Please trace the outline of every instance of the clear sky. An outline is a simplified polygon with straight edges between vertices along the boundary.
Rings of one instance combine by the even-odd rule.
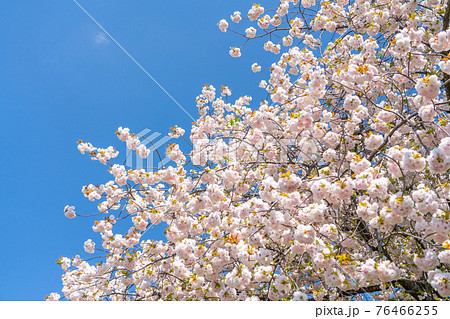
[[[189,133],[192,120],[105,35],[72,0],[1,0],[0,5],[0,102],[0,116],[2,123],[0,182],[1,213],[0,230],[2,253],[0,268],[0,300],[43,300],[50,292],[60,292],[62,271],[56,263],[60,256],[72,257],[77,254],[89,258],[83,249],[83,242],[91,237],[99,245],[99,235],[92,231],[93,218],[66,219],[62,211],[66,204],[75,205],[78,213],[87,214],[97,212],[96,203],[90,202],[80,193],[83,185],[105,183],[111,179],[106,167],[80,154],[76,148],[78,139],[90,142],[99,147],[115,146],[121,152],[125,145],[117,139],[114,133],[119,126],[128,127],[136,133],[146,128],[166,135],[172,125],[182,126]],[[253,106],[258,106],[265,92],[257,87],[263,75],[251,73],[251,62],[265,63],[255,53],[256,46],[250,42],[243,49],[243,57],[239,59],[230,58],[228,51],[230,46],[239,46],[244,42],[241,37],[230,32],[221,33],[216,24],[222,18],[228,19],[236,9],[246,14],[253,2],[238,0],[127,0],[78,0],[101,25],[184,107],[196,117],[195,99],[206,83],[214,85],[219,91],[221,84],[232,88],[234,100],[245,94],[253,95]],[[125,158],[122,151],[116,163],[122,163]],[[264,58],[274,59],[273,54],[264,52]],[[263,42],[258,42],[260,55]],[[241,31],[245,30],[244,25],[238,25]]]

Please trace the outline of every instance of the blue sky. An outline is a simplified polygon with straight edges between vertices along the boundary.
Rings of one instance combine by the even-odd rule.
[[[71,220],[64,217],[63,208],[67,203],[76,206],[78,213],[88,214],[96,211],[96,205],[83,197],[81,190],[83,185],[105,183],[111,179],[106,167],[80,154],[76,148],[78,140],[88,141],[99,147],[115,146],[121,152],[125,145],[117,139],[114,133],[119,126],[129,127],[135,133],[147,128],[166,134],[173,125],[184,127],[189,133],[192,120],[105,35],[72,0],[2,0],[0,4],[0,58],[1,62],[0,87],[2,129],[0,178],[1,208],[0,236],[2,243],[2,261],[0,265],[0,300],[42,300],[51,292],[60,292],[62,271],[55,263],[61,255],[71,257],[77,254],[87,257],[83,250],[83,242],[90,237],[99,244],[99,237],[91,228],[94,218],[78,218]],[[170,1],[142,0],[79,0],[80,4],[138,61],[143,65],[176,100],[195,116],[195,98],[200,94],[202,86],[208,83],[219,89],[221,84],[232,88],[234,100],[245,94],[253,95],[253,106],[259,105],[259,100],[265,98],[264,91],[257,87],[263,75],[251,73],[251,62],[265,63],[258,56],[263,42],[246,44],[241,59],[232,59],[228,54],[229,46],[240,46],[242,39],[231,32],[221,33],[216,24],[222,18],[228,18],[236,9],[246,14],[252,3],[240,0],[174,0]],[[273,54],[263,52],[264,59],[268,62],[274,58]],[[125,156],[123,151],[115,163],[122,163]]]

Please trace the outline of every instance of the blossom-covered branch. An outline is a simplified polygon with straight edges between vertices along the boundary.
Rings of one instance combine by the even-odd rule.
[[[246,52],[245,42],[263,40],[260,47],[275,57],[260,85],[270,97],[257,105],[248,95],[231,102],[231,90],[223,85],[218,93],[213,85],[206,85],[196,100],[199,117],[190,130],[189,141],[168,145],[167,154],[174,164],[156,170],[132,169],[110,162],[119,155],[112,147],[101,149],[80,141],[79,150],[108,166],[113,179],[105,184],[83,186],[83,193],[90,201],[99,201],[97,213],[108,216],[94,222],[93,231],[99,233],[101,240],[89,239],[84,246],[87,253],[103,253],[102,262],[92,264],[78,256],[71,258],[63,257],[57,262],[63,267],[63,294],[70,300],[281,300],[442,300],[450,297],[450,136],[448,112],[450,61],[449,3],[443,0],[407,1],[400,0],[350,1],[281,0],[278,7],[268,10],[255,3],[245,16],[237,11],[217,24],[221,31],[233,30],[245,44],[230,49],[230,55],[237,58]],[[145,159],[151,152],[126,128],[119,128],[117,134],[130,151]],[[150,239],[152,226],[165,224],[165,241]],[[173,138],[183,137],[185,130],[175,126],[169,135]],[[77,216],[74,206],[66,206],[65,213],[69,219]],[[128,223],[127,233],[116,231],[115,224]],[[256,61],[250,68],[255,72],[265,72]],[[48,299],[60,299],[54,292]]]

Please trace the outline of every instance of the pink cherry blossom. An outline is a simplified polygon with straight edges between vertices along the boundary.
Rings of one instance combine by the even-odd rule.
[[[91,211],[81,213],[69,204],[64,209],[65,217],[93,216],[92,229],[97,237],[84,241],[84,250],[90,259],[61,257],[57,262],[64,272],[62,278],[64,299],[75,300],[357,300],[364,298],[383,300],[447,300],[450,296],[450,184],[448,174],[450,168],[449,69],[450,32],[444,18],[450,11],[442,1],[377,1],[373,2],[338,0],[330,3],[311,0],[280,0],[272,9],[249,3],[246,17],[237,11],[229,15],[238,35],[228,54],[237,58],[248,51],[243,48],[253,41],[263,57],[255,56],[261,65],[251,60],[245,72],[257,72],[260,96],[242,95],[233,99],[229,86],[205,84],[193,102],[198,109],[198,117],[188,129],[175,126],[167,134],[176,141],[163,150],[151,148],[127,128],[119,127],[116,134],[132,154],[144,158],[156,151],[170,163],[157,169],[127,168],[115,147],[96,147],[80,140],[77,147],[82,154],[106,166],[111,179],[104,184],[93,182],[82,187],[82,195],[94,204]],[[151,229],[157,225],[164,230],[164,240],[152,239]],[[223,18],[217,25],[225,33],[230,25]],[[59,300],[61,296],[53,292],[46,300]]]

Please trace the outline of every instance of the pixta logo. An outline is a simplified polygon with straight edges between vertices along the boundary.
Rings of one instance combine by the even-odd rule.
[[[147,128],[134,135],[139,138],[140,145],[145,145],[150,151],[149,155],[145,158],[140,157],[134,151],[130,151],[127,147],[126,150],[127,156],[125,166],[130,168],[137,169],[144,169],[150,171],[160,169],[172,160],[166,155],[164,145],[172,139],[168,135],[162,137],[161,138],[162,134],[158,132],[153,132]]]

